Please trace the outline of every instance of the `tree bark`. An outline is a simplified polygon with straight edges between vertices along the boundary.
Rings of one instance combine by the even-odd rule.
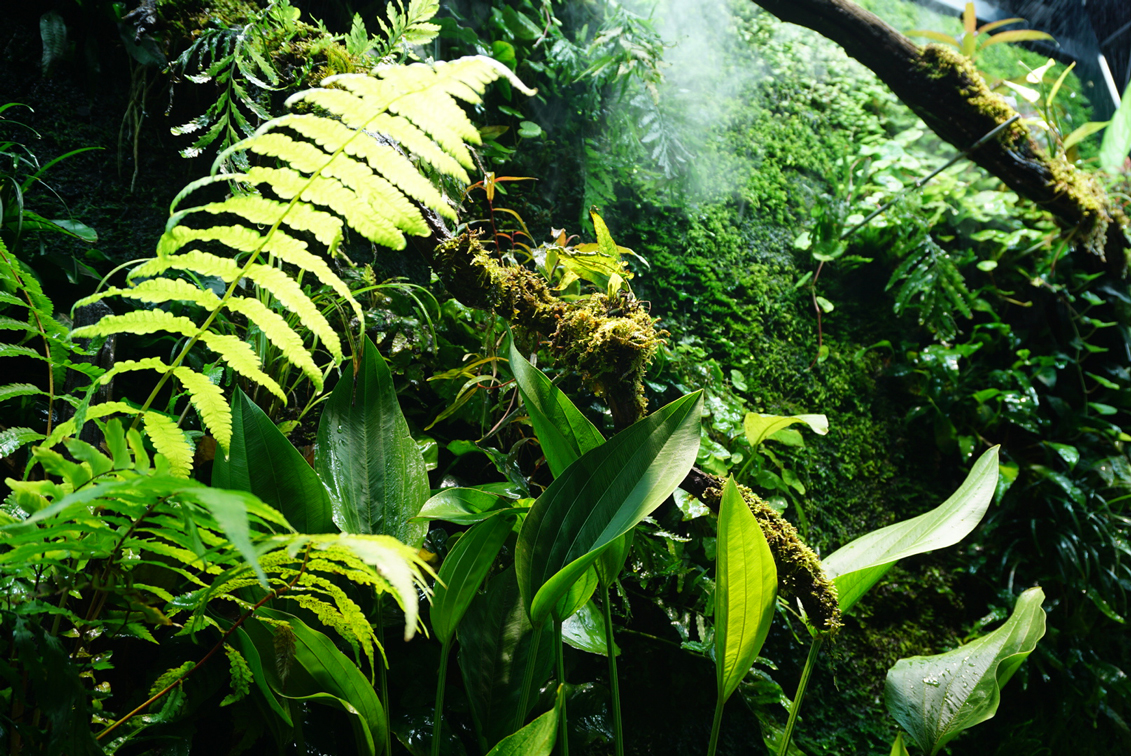
[[[753,0],[757,4],[784,21],[804,26],[824,35],[873,72],[942,139],[963,150],[1016,113],[1002,97],[990,91],[972,63],[956,51],[935,44],[921,48],[878,17],[847,0]],[[970,159],[1006,183],[1011,189],[1052,213],[1078,247],[1094,254],[1093,263],[1105,263],[1108,271],[1122,273],[1126,264],[1128,241],[1123,231],[1128,219],[1093,177],[1076,169],[1063,158],[1049,155],[1033,138],[1028,128],[1018,122],[970,154]]]

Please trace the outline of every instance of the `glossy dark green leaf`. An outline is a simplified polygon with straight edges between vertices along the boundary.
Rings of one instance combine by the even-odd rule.
[[[512,518],[494,517],[476,525],[464,533],[445,558],[439,572],[431,604],[431,622],[437,638],[441,643],[447,644],[491,567],[501,547],[512,530]]]
[[[332,706],[347,713],[354,731],[356,746],[361,753],[376,756],[384,741],[387,722],[384,708],[373,687],[354,662],[344,655],[326,635],[309,627],[298,618],[284,612],[262,608],[257,612],[265,618],[289,624],[290,631],[285,643],[280,643],[277,633],[287,631],[271,630],[266,624],[253,620],[245,623],[250,637],[263,655],[270,648],[271,658],[276,658],[283,646],[287,648],[287,663],[261,665],[269,684],[276,693],[285,698]],[[288,664],[290,668],[285,677],[280,675],[278,668]]]
[[[724,701],[731,695],[745,676],[765,641],[774,613],[777,584],[777,570],[764,533],[731,478],[724,486],[718,522],[715,610],[715,650],[719,698]]]
[[[458,660],[473,718],[483,751],[514,731],[515,713],[520,705],[525,670],[532,653],[533,630],[524,610],[513,567],[488,580],[485,591],[476,596],[457,629],[459,645]],[[534,689],[538,689],[550,677],[553,659],[553,633],[543,631],[539,640],[533,680]]]
[[[601,445],[605,439],[593,424],[585,417],[562,391],[552,384],[549,378],[523,357],[512,341],[510,348],[510,365],[524,403],[548,464],[555,478],[560,476],[570,464],[587,452]]]
[[[549,486],[532,507],[520,531],[516,555],[516,566],[524,604],[533,623],[547,619],[553,607],[599,556],[601,551],[630,530],[667,498],[688,472],[698,451],[700,435],[699,423],[703,400],[699,391],[669,404],[575,461]]]
[[[902,659],[887,673],[885,696],[888,712],[910,734],[917,745],[933,756],[961,732],[994,716],[1000,701],[1001,689],[1032,651],[1045,632],[1045,613],[1041,606],[1045,598],[1040,587],[1027,589],[1018,599],[1011,617],[1001,627],[981,638],[940,655]]]
[[[260,408],[238,389],[232,401],[232,437],[228,457],[218,453],[213,464],[212,485],[218,488],[235,489],[250,492],[281,513],[298,532],[315,534],[337,532],[331,514],[331,499],[322,481],[301,455]]]
[[[957,491],[940,506],[920,516],[868,533],[838,550],[822,561],[826,573],[835,581],[842,611],[847,611],[900,559],[956,544],[972,531],[982,519],[993,497],[998,482],[998,446],[984,452],[974,465],[966,479]]]
[[[391,535],[410,545],[419,546],[427,530],[427,523],[410,521],[419,511],[429,496],[428,478],[421,450],[412,437],[398,402],[391,374],[376,346],[366,337],[360,369],[355,376],[345,371],[326,403],[319,425],[315,466],[330,492],[334,507],[335,520],[344,532]]]

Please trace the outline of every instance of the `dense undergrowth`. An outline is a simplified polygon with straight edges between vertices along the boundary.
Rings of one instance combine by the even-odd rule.
[[[846,615],[815,669],[793,743],[804,753],[887,753],[899,728],[884,710],[884,675],[900,659],[950,650],[996,627],[1030,585],[1044,587],[1049,631],[1004,694],[997,716],[949,747],[955,753],[1117,751],[1131,741],[1125,619],[1128,611],[1126,414],[1128,297],[1125,281],[1093,275],[1048,217],[975,168],[961,162],[842,241],[842,232],[954,155],[870,74],[831,44],[777,22],[748,2],[707,4],[694,21],[682,6],[518,1],[505,3],[383,6],[159,2],[122,21],[124,7],[60,3],[56,10],[70,40],[51,48],[55,19],[13,21],[1,65],[19,85],[3,98],[35,107],[4,112],[38,131],[4,134],[16,184],[71,148],[103,147],[64,159],[26,186],[26,208],[65,221],[37,229],[4,223],[5,292],[33,270],[53,304],[33,297],[30,310],[59,318],[44,337],[58,388],[47,388],[34,353],[17,363],[30,388],[9,393],[1,433],[6,477],[26,481],[4,509],[11,518],[47,520],[51,502],[87,489],[110,515],[57,523],[56,540],[87,544],[61,556],[13,525],[26,550],[5,546],[3,743],[10,751],[99,752],[84,736],[123,720],[111,744],[122,753],[313,749],[322,753],[380,752],[385,731],[394,752],[428,753],[437,731],[447,754],[487,752],[528,713],[568,710],[569,746],[579,753],[613,754],[616,733],[599,606],[614,615],[628,753],[698,753],[711,735],[722,539],[715,514],[685,491],[640,521],[624,573],[564,631],[572,646],[551,674],[552,632],[530,636],[527,574],[514,575],[524,535],[485,535],[488,523],[521,516],[564,474],[517,371],[511,337],[577,406],[578,453],[621,430],[587,370],[572,370],[564,335],[521,324],[516,313],[458,295],[473,282],[446,279],[432,251],[442,232],[404,210],[408,245],[359,221],[344,199],[311,200],[276,174],[257,174],[262,196],[314,212],[322,201],[347,223],[292,221],[226,208],[268,237],[278,229],[340,251],[331,278],[297,257],[280,259],[315,308],[302,311],[264,279],[253,286],[225,268],[179,263],[196,305],[170,303],[168,292],[134,310],[154,318],[153,302],[194,317],[218,295],[253,299],[281,314],[299,346],[253,304],[218,312],[217,328],[251,344],[283,399],[227,353],[185,349],[186,338],[126,329],[83,370],[92,377],[115,361],[186,358],[177,391],[132,371],[117,372],[113,396],[88,396],[64,368],[93,347],[66,336],[76,300],[127,279],[117,267],[195,233],[208,253],[249,242],[194,221],[166,230],[166,209],[181,187],[209,170],[243,171],[284,158],[306,176],[311,158],[275,144],[225,151],[285,109],[290,94],[374,65],[489,54],[540,93],[529,98],[505,72],[469,111],[476,128],[424,146],[403,127],[375,149],[411,153],[411,167],[452,201],[437,201],[397,163],[379,168],[414,202],[444,212],[455,235],[476,229],[491,257],[554,289],[555,317],[583,315],[593,332],[659,319],[643,339],[652,364],[642,383],[650,411],[703,391],[696,467],[748,486],[789,523],[822,558],[864,533],[926,513],[955,490],[984,450],[1001,444],[1000,481],[985,523],[958,547],[905,561]],[[804,623],[784,600],[759,658],[726,707],[719,753],[775,747],[810,646]],[[442,569],[471,532],[496,543],[450,657],[436,606],[420,608],[434,637],[411,639],[418,590],[408,576]],[[113,422],[66,442],[67,455],[28,451],[62,421],[109,398],[143,421],[149,441]],[[398,471],[334,438],[360,414],[350,398],[360,385],[397,427],[384,451]],[[1046,61],[1002,44],[978,61],[988,79],[1016,77]],[[1064,133],[1089,118],[1081,85],[1069,75],[1060,98]],[[819,414],[828,419],[757,437],[750,417]],[[896,2],[870,5],[903,30],[925,20]],[[199,201],[217,203],[248,184],[219,174]],[[343,461],[369,465],[392,493],[349,480]],[[62,694],[17,682],[26,673],[66,678]],[[140,498],[115,499],[120,488],[157,471]],[[128,711],[172,682],[172,693],[135,718]],[[424,504],[438,508],[429,523],[403,523]],[[283,484],[256,480],[265,468],[291,471]],[[176,479],[153,450],[194,472]],[[420,552],[370,539],[391,533]],[[228,519],[234,506],[251,512],[250,526]],[[350,288],[352,303],[311,281]],[[28,552],[59,568],[47,580]],[[234,446],[216,431],[229,411]],[[1088,167],[1096,137],[1075,148]],[[442,726],[433,695],[447,683]],[[528,682],[521,663],[540,642]],[[326,676],[326,658],[349,670]]]

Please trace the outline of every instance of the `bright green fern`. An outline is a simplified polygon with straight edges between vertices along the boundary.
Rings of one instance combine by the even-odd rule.
[[[174,201],[172,214],[154,258],[133,269],[127,287],[104,290],[79,305],[115,295],[146,306],[73,331],[72,337],[90,338],[121,334],[170,334],[184,342],[171,362],[153,359],[119,363],[100,378],[104,383],[123,371],[156,370],[162,377],[141,408],[118,403],[81,407],[75,418],[59,427],[45,442],[48,446],[75,431],[85,419],[122,411],[143,422],[156,449],[172,462],[175,472],[188,474],[193,447],[168,416],[149,409],[169,379],[179,381],[208,431],[226,451],[231,434],[231,409],[218,387],[185,363],[190,351],[203,346],[219,357],[228,368],[286,402],[288,394],[241,336],[219,331],[219,323],[244,321],[260,330],[287,363],[296,367],[320,390],[324,375],[344,358],[340,338],[308,293],[310,278],[333,291],[348,305],[362,330],[363,310],[328,263],[348,227],[377,245],[404,249],[407,235],[429,235],[421,206],[454,220],[455,213],[422,171],[427,170],[469,183],[465,169],[474,166],[468,144],[479,144],[479,134],[456,100],[477,104],[486,85],[503,75],[524,92],[530,92],[502,64],[481,56],[451,62],[382,68],[373,76],[351,74],[330,77],[319,87],[293,95],[286,104],[297,111],[271,121],[218,157],[212,176],[190,184]],[[224,199],[181,208],[188,196],[229,186],[236,182],[247,190]],[[247,155],[250,168],[237,174],[217,172],[235,150]],[[223,281],[222,294],[202,286],[204,279]],[[315,348],[324,349],[330,359],[319,365]],[[278,314],[276,308],[296,317],[300,327]]]

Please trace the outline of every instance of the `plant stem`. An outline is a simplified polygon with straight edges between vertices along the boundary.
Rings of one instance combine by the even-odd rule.
[[[603,588],[604,592],[603,609],[606,638],[606,645],[610,671],[610,683],[614,724],[615,750],[615,756],[624,756],[623,734],[619,693],[619,689],[610,600],[609,588],[606,584]]]
[[[380,696],[382,703],[385,708],[386,722],[384,737],[384,749],[383,753],[387,756],[391,755],[391,720],[389,706],[388,679],[386,664],[383,660],[378,663]],[[375,628],[378,642],[382,649],[382,656],[384,657],[383,608],[383,594],[377,594],[377,620]]]
[[[806,660],[794,699],[791,706],[790,713],[786,726],[779,743],[778,756],[784,756],[787,752],[792,733],[811,672],[815,666],[818,655],[824,639],[824,634],[815,635]]]
[[[708,756],[714,756],[716,752],[720,730],[721,730],[721,723],[725,700],[722,696],[720,690],[720,695],[718,696],[715,710],[713,720],[708,752]]]
[[[434,711],[434,720],[433,737],[431,751],[432,756],[439,756],[442,731],[442,717],[446,678],[446,673],[451,643],[450,636],[442,645],[439,673]]]
[[[527,654],[527,660],[520,700],[520,705],[515,715],[515,721],[512,731],[518,731],[523,725],[529,704],[530,689],[533,683],[534,669],[537,662],[538,650],[543,625],[539,624],[533,628],[530,638],[530,643]]]
[[[568,731],[566,705],[564,662],[564,651],[562,639],[562,621],[554,620],[555,650],[558,684],[562,689],[559,717],[559,740],[560,746],[559,753],[563,756],[568,756]]]

